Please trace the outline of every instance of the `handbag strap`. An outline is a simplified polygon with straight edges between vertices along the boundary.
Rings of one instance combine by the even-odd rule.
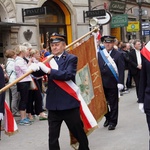
[[[12,76],[13,71],[13,69],[8,77],[10,78],[11,74]],[[5,69],[6,69],[8,65],[10,62],[6,63]]]

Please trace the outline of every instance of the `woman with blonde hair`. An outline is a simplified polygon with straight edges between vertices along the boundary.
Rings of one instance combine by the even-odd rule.
[[[17,89],[20,93],[19,112],[20,110],[21,119],[19,123],[21,125],[30,125],[31,123],[29,119],[27,118],[26,113],[27,106],[29,93],[30,83],[32,79],[30,75],[28,75],[17,83]],[[24,59],[25,55],[26,57],[27,48],[26,46],[18,45],[17,45],[14,50],[15,50],[15,51],[17,55],[16,59],[15,60],[15,65],[16,77],[18,78],[22,76],[30,70],[28,69],[33,69],[31,70],[36,71],[36,66],[32,67],[30,64],[31,67],[30,68],[28,67],[29,65]],[[30,61],[29,63],[31,63]]]
[[[27,109],[27,113],[30,114],[35,115],[33,114],[39,115],[39,120],[47,120],[47,116],[46,115],[43,111],[42,104],[43,106],[42,90],[42,76],[40,77],[36,77],[32,75],[31,76],[33,79],[37,87],[37,90],[30,90],[29,95],[28,105]],[[40,59],[40,54],[39,50],[33,49],[30,52],[30,56],[32,60],[33,63],[38,63]],[[33,117],[30,115],[29,116],[29,117],[32,121]]]

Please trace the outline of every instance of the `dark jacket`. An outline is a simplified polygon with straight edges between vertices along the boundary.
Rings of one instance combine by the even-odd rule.
[[[150,109],[150,61],[149,61],[142,56],[142,68],[140,74],[140,79],[139,94],[139,103],[144,103],[144,107],[148,109]]]
[[[130,59],[129,56],[129,52],[124,50],[120,50],[120,51],[123,55],[123,56],[125,63],[125,69],[128,70],[129,68]]]
[[[137,74],[139,74],[137,73],[141,70],[137,68],[138,64],[136,54],[135,49],[132,49],[129,53],[129,57],[130,61],[129,66],[129,70],[131,71],[131,75],[133,75],[133,76]]]
[[[48,88],[46,94],[47,94],[46,101],[46,108],[49,110],[64,110],[76,108],[80,106],[80,103],[73,97],[65,91],[54,82],[54,80],[62,81],[66,81],[73,80],[71,81],[75,82],[75,77],[77,69],[77,57],[71,54],[69,54],[66,52],[64,52],[62,56],[59,59],[58,63],[59,69],[57,70],[53,69],[52,68],[50,73],[48,76]]]
[[[114,76],[112,72],[110,70],[108,66],[107,66],[100,53],[98,51],[98,61],[99,65],[102,78],[103,86],[106,88],[117,88],[117,84],[120,83],[120,84],[124,84],[124,73],[125,67],[123,55],[122,53],[114,49],[113,49],[110,55],[116,64],[118,69],[119,76],[119,80],[118,83]]]
[[[0,94],[0,113],[3,113],[4,115],[4,106],[5,96],[5,92],[4,92]],[[4,73],[2,68],[0,65],[0,89],[4,87],[5,85]]]

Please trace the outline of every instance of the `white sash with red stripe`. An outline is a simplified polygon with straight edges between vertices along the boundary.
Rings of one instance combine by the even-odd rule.
[[[79,87],[72,81],[71,80],[69,81],[62,81],[54,80],[54,82],[66,92],[73,97],[78,101],[80,102],[80,112],[82,119],[83,122],[86,129],[88,130],[92,128],[97,126],[98,125],[97,122],[92,114],[89,109],[82,96],[81,96]],[[58,66],[55,60],[53,59],[51,59],[50,64],[49,62],[51,68],[54,69],[58,70]]]

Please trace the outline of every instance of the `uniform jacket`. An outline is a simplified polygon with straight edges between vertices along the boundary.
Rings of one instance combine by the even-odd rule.
[[[77,69],[77,57],[71,54],[69,54],[66,52],[65,51],[59,59],[58,64],[59,67],[58,70],[53,69],[52,68],[50,73],[48,76],[48,88],[46,94],[47,92],[46,103],[46,108],[49,110],[64,110],[76,108],[80,106],[79,102],[74,98],[71,96],[66,92],[59,87],[53,80],[67,81],[72,80],[74,83],[75,81],[75,77]]]
[[[4,106],[5,96],[5,92],[4,92],[0,94],[0,113],[4,113]],[[2,68],[0,65],[0,89],[4,87],[5,85],[4,73]]]
[[[144,103],[144,107],[148,108],[149,110],[150,108],[150,62],[142,56],[142,68],[140,74],[140,79],[139,94],[139,103]]]
[[[138,64],[136,54],[135,49],[132,49],[129,54],[129,60],[130,58],[129,67],[130,72],[131,70],[131,75],[135,75],[139,73],[137,72],[141,71],[137,68]]]
[[[117,84],[120,83],[120,84],[124,84],[124,75],[125,65],[123,55],[122,53],[114,49],[112,50],[110,55],[116,64],[118,69],[119,77],[118,83],[113,74],[103,59],[100,53],[99,51],[98,53],[98,61],[99,65],[102,78],[103,86],[106,88],[117,88]]]

